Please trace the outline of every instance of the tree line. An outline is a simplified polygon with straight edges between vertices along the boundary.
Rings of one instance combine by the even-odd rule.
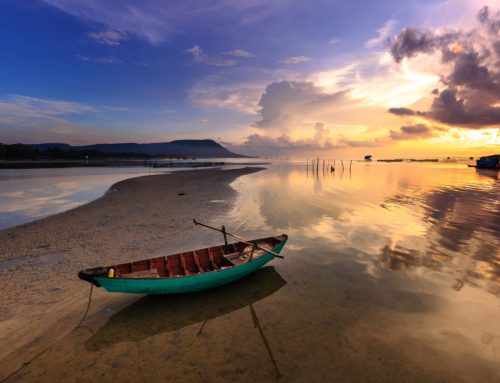
[[[5,160],[79,160],[92,159],[115,158],[139,158],[143,159],[152,158],[153,156],[148,154],[126,153],[122,152],[116,153],[106,153],[96,150],[66,150],[56,147],[45,150],[40,150],[37,148],[29,145],[19,144],[4,144],[0,143],[0,159]]]

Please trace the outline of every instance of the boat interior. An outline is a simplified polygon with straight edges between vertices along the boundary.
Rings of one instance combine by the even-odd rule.
[[[280,236],[256,240],[258,248],[243,242],[239,242],[225,245],[216,246],[208,248],[138,261],[115,265],[108,267],[114,269],[114,277],[119,278],[161,278],[180,277],[215,271],[240,265],[253,260],[257,259],[266,253],[265,249],[271,250],[284,239]]]

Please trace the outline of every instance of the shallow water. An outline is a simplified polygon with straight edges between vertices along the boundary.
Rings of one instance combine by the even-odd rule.
[[[79,206],[101,197],[109,188],[113,184],[122,180],[143,175],[193,170],[191,168],[185,167],[151,168],[141,167],[82,167],[80,168],[52,168],[30,169],[0,169],[0,230],[26,223]],[[256,159],[238,158],[234,159],[220,158],[207,160],[213,162],[249,163],[262,161]],[[195,159],[188,162],[206,162],[206,159]],[[234,168],[230,164],[227,168]]]
[[[415,273],[420,269],[446,273],[461,283],[482,288],[496,295],[500,294],[500,185],[497,171],[477,171],[459,164],[403,164],[355,163],[351,171],[337,168],[336,172],[312,173],[299,166],[277,165],[264,172],[238,179],[233,185],[240,193],[229,222],[236,222],[236,229],[258,233],[273,231],[285,231],[292,237],[288,246],[302,248],[306,239],[326,241],[328,246],[341,247],[359,257],[364,257],[375,275],[379,268]]]
[[[500,185],[497,172],[480,172],[460,164],[354,163],[351,170],[313,173],[300,163],[273,164],[266,170],[239,178],[232,185],[239,193],[232,210],[227,217],[217,217],[213,223],[226,223],[227,229],[252,238],[287,232],[289,240],[283,252],[285,260],[278,259],[248,278],[224,288],[177,297],[130,297],[126,308],[110,305],[103,310],[98,301],[86,323],[91,332],[81,329],[64,339],[11,379],[21,381],[61,380],[104,381],[191,381],[195,382],[244,381],[322,382],[327,381],[404,382],[499,382],[500,374]]]
[[[112,184],[131,177],[150,174],[147,168],[138,167],[136,168],[59,168],[37,169],[0,169],[0,230],[10,227],[30,222],[43,217],[71,209],[100,197],[107,191]]]

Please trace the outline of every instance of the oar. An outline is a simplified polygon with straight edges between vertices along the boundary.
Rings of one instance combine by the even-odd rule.
[[[228,232],[203,223],[199,222],[194,219],[193,220],[194,224],[197,225],[203,226],[210,229],[220,232],[235,238],[242,242],[252,246],[254,246],[259,249],[267,252],[270,253],[276,257],[283,259],[285,257],[272,251],[255,244],[237,235]]]

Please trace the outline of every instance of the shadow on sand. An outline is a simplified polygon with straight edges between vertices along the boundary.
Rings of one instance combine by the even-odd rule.
[[[269,266],[258,270],[251,275],[235,283],[222,287],[202,292],[182,295],[162,296],[148,295],[112,316],[85,344],[86,348],[90,351],[97,351],[113,344],[123,342],[137,342],[154,335],[178,330],[196,323],[202,322],[198,335],[200,334],[206,321],[213,319],[248,306],[273,294],[287,283],[278,273],[273,266]]]

